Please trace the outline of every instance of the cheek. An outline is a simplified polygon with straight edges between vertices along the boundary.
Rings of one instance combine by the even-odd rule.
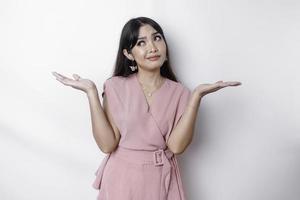
[[[166,44],[164,43],[160,43],[159,46],[160,51],[163,53],[167,52],[166,51]]]
[[[145,55],[146,52],[143,50],[140,49],[133,52],[134,57],[138,60],[144,59]]]

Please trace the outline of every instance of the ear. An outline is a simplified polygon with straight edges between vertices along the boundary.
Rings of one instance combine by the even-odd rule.
[[[128,59],[133,61],[134,59],[132,55],[133,54],[128,53],[127,49],[123,49],[123,53]]]

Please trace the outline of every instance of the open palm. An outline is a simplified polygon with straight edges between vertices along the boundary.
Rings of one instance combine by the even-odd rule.
[[[80,75],[74,74],[73,75],[74,79],[69,78],[60,74],[56,72],[52,72],[52,74],[57,78],[55,79],[59,81],[62,83],[67,86],[70,86],[76,89],[83,91],[87,93],[91,90],[95,89],[96,87],[96,86],[93,81],[92,81],[88,79],[84,79],[79,76]]]
[[[222,81],[218,81],[218,82],[211,84],[202,84],[198,85],[195,89],[202,97],[205,96],[205,95],[216,91],[229,86],[236,86],[241,85],[241,82],[233,81],[224,82]]]

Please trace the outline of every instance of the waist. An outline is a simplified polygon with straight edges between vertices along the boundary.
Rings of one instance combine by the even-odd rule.
[[[142,164],[140,165],[147,164],[152,164],[156,166],[160,166],[163,165],[167,160],[167,162],[172,158],[174,154],[168,148],[164,149],[158,149],[153,151],[145,150],[140,150],[130,149],[119,146],[115,151],[111,153],[111,157],[119,158],[127,161],[128,162],[136,164]]]

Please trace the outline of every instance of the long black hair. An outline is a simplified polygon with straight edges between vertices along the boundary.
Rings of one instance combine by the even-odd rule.
[[[151,26],[158,32],[162,35],[166,45],[166,54],[167,60],[163,64],[160,69],[161,76],[165,77],[176,82],[178,82],[176,77],[171,68],[170,63],[170,59],[168,50],[168,46],[162,29],[158,23],[151,19],[147,17],[136,17],[138,18],[133,18],[128,21],[124,26],[122,30],[120,39],[119,43],[119,47],[113,73],[113,76],[119,76],[128,77],[129,75],[137,72],[137,70],[133,72],[129,67],[133,62],[127,58],[123,53],[123,49],[126,49],[129,53],[136,44],[138,39],[140,27],[147,24]],[[133,61],[135,64],[136,65],[135,61]]]

